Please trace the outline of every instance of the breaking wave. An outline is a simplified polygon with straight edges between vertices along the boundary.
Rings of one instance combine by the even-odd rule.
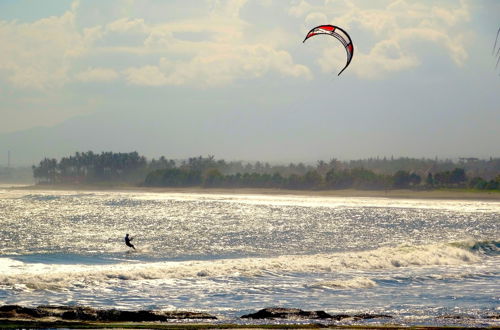
[[[453,243],[451,244],[454,246],[472,251],[473,252],[487,255],[491,256],[500,255],[500,242],[495,240],[487,240],[483,241],[469,241]]]
[[[474,253],[476,245],[440,244],[431,245],[387,247],[369,251],[346,253],[303,255],[293,255],[265,258],[220,259],[216,260],[137,263],[126,263],[94,265],[33,264],[20,262],[7,258],[0,258],[0,268],[3,272],[0,276],[0,288],[25,288],[29,290],[56,290],[73,287],[101,284],[111,284],[120,281],[197,278],[202,277],[240,277],[263,276],[271,274],[310,273],[325,273],[358,270],[366,271],[394,269],[404,267],[420,267],[442,265],[459,265],[478,262],[481,258],[480,254]],[[330,281],[313,284],[318,286],[334,288],[365,288],[377,285],[370,279],[360,277],[345,281]]]
[[[320,281],[306,286],[312,288],[320,288],[339,289],[350,289],[371,288],[377,286],[376,282],[368,278],[364,277],[358,277],[346,280],[342,280]]]

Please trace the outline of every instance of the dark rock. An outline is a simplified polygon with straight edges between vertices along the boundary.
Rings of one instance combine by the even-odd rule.
[[[339,321],[343,319],[350,318],[352,318],[352,316],[345,314],[334,314],[336,315],[332,315],[332,319]]]
[[[45,312],[36,308],[29,308],[16,305],[5,305],[0,307],[0,318],[40,318],[48,316]]]
[[[179,311],[163,312],[143,310],[137,311],[122,311],[114,309],[108,310],[97,310],[97,321],[126,322],[140,322],[147,321],[151,322],[153,321],[166,322],[170,319],[216,319],[216,317],[206,313],[191,312]]]
[[[67,320],[75,320],[90,321],[94,321],[98,320],[98,314],[96,310],[92,308],[86,307],[82,307],[78,306],[71,309],[64,311],[59,315],[62,319]]]
[[[154,312],[150,311],[140,310],[142,311],[122,311],[114,309],[109,310],[102,310],[98,311],[98,321],[131,322],[154,321],[167,321],[167,318],[163,316],[155,314]]]
[[[500,314],[493,314],[489,315],[487,315],[483,318],[488,319],[500,319]]]
[[[53,306],[47,305],[34,308],[28,308],[15,305],[5,305],[0,307],[0,318],[9,319],[39,319],[47,317],[54,317],[62,320],[81,321],[125,322],[131,322],[156,321],[165,322],[171,319],[216,319],[216,317],[206,313],[180,311],[162,312],[142,310],[138,311],[122,311],[114,309],[103,310],[80,306]]]
[[[461,319],[464,317],[460,315],[441,315],[443,316],[439,316],[436,318],[443,319]]]
[[[389,315],[379,314],[373,314],[364,313],[360,314],[356,314],[352,316],[356,319],[367,319],[384,318],[391,318],[393,317]]]
[[[381,314],[354,314],[356,315],[338,314],[332,315],[327,313],[323,311],[304,311],[299,309],[293,308],[266,308],[254,313],[241,316],[241,318],[262,319],[271,319],[275,318],[286,319],[329,319],[339,321],[347,318],[351,318],[359,320],[362,319],[389,318],[392,318],[392,316]]]
[[[457,320],[472,320],[476,319],[476,316],[472,315],[458,314],[449,314],[445,315],[442,315],[437,317],[438,319]]]
[[[0,312],[10,312],[19,308],[21,308],[20,306],[16,305],[2,305],[4,306],[0,306]]]
[[[198,312],[180,311],[172,311],[168,312],[157,312],[160,314],[165,316],[169,319],[217,319],[216,317],[207,313]]]
[[[323,311],[304,311],[300,309],[294,308],[266,308],[260,310],[255,313],[243,315],[241,318],[262,319],[274,318],[287,319],[331,319],[333,316]]]

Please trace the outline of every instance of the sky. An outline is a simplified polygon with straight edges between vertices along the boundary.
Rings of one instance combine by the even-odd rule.
[[[33,164],[45,157],[62,157],[78,151],[136,151],[150,158],[162,155],[175,160],[198,155],[214,155],[217,159],[279,162],[328,160],[334,158],[344,160],[374,157],[487,158],[500,156],[500,68],[495,68],[494,42],[500,23],[500,0],[411,1],[407,0],[275,0],[146,0],[72,1],[0,0],[0,164],[6,163],[8,150],[14,164]],[[354,56],[349,67],[338,77],[346,62],[346,53],[341,43],[328,36],[318,36],[302,42],[309,29],[322,24],[338,25],[349,33],[354,43]]]

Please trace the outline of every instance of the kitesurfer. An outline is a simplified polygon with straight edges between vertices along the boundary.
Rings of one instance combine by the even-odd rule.
[[[133,239],[131,236],[130,238],[128,232],[125,237],[125,244],[129,247],[133,248],[135,251],[135,246],[131,243],[131,239],[132,241]]]

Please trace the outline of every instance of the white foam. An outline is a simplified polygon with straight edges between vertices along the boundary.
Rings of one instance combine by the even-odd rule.
[[[24,285],[31,289],[61,289],[67,287],[93,285],[97,283],[112,283],[118,281],[133,281],[142,280],[245,276],[294,273],[318,273],[339,272],[353,270],[367,270],[390,269],[405,267],[417,267],[439,265],[460,265],[479,261],[479,257],[467,250],[449,245],[436,245],[388,247],[375,250],[353,253],[319,254],[313,255],[293,255],[268,258],[247,258],[206,261],[163,262],[145,263],[124,263],[109,265],[61,265],[25,264],[7,260],[4,270],[0,276],[0,285],[10,287],[17,285]],[[373,284],[359,279],[347,284],[354,287]],[[341,285],[332,282],[328,286]]]
[[[18,267],[22,267],[24,264],[23,262],[19,261],[9,258],[0,258],[0,273],[6,273]]]
[[[320,281],[307,286],[313,288],[321,288],[342,289],[350,289],[367,288],[371,288],[377,286],[376,282],[368,278],[364,277],[355,277],[355,278],[343,280]]]

